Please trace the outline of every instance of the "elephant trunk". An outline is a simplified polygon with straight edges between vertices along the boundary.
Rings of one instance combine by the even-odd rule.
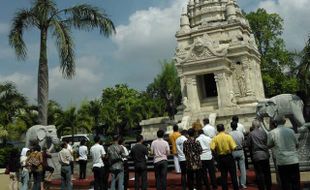
[[[266,127],[263,117],[260,116],[258,112],[257,114],[257,118],[260,122],[262,128],[267,134],[271,131]]]

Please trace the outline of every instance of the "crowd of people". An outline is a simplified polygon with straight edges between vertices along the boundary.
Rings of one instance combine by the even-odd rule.
[[[156,189],[163,190],[167,189],[168,156],[172,154],[174,159],[175,172],[181,175],[181,184],[183,190],[217,189],[216,171],[219,170],[221,175],[221,185],[223,190],[228,190],[228,172],[234,190],[247,188],[246,170],[245,163],[246,158],[244,150],[246,146],[250,151],[252,161],[255,171],[258,190],[271,190],[271,178],[269,149],[271,149],[281,188],[285,190],[300,190],[300,183],[299,164],[297,151],[298,143],[293,130],[284,126],[285,118],[269,122],[273,130],[268,134],[262,129],[260,121],[254,120],[248,133],[243,125],[239,123],[238,117],[234,116],[230,124],[230,130],[225,130],[224,124],[219,124],[215,127],[210,124],[207,118],[203,120],[203,126],[198,119],[189,130],[179,129],[177,124],[173,126],[173,131],[169,136],[168,140],[164,138],[165,130],[157,130],[157,138],[151,143],[150,147],[145,146],[142,134],[136,137],[136,142],[129,152],[124,145],[124,139],[119,136],[113,136],[113,143],[106,148],[98,136],[93,139],[95,143],[89,150],[84,139],[81,141],[77,152],[78,156],[74,159],[73,150],[69,142],[61,142],[61,150],[58,154],[58,159],[61,166],[61,190],[72,190],[73,170],[74,161],[79,162],[79,179],[85,179],[89,154],[92,159],[92,170],[94,178],[94,190],[116,190],[127,190],[129,176],[127,160],[130,156],[134,163],[134,186],[136,190],[140,189],[144,190],[148,189],[147,170],[147,161],[149,156],[153,157],[156,185]],[[44,190],[44,180],[49,181],[55,169],[49,165],[47,160],[51,157],[49,151],[37,145],[31,149],[23,148],[20,155],[20,190],[26,190],[30,189],[37,190]],[[29,181],[31,175],[33,180],[31,187]],[[110,175],[111,178],[110,188],[108,181]]]

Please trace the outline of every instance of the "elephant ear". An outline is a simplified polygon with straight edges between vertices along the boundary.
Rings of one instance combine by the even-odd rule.
[[[38,128],[37,135],[38,138],[41,142],[46,136],[46,130],[44,128],[40,128],[39,130]]]
[[[273,100],[268,100],[266,104],[266,112],[268,115],[268,116],[273,118],[274,117],[277,110],[276,105],[277,105],[275,101]]]

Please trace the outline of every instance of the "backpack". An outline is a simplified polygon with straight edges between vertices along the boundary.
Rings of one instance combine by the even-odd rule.
[[[30,168],[32,172],[36,172],[40,169],[39,167],[41,163],[38,157],[38,153],[34,153],[30,154],[30,155],[28,159],[27,164],[27,165],[31,167]]]
[[[122,155],[124,154],[123,148],[121,146],[117,145],[112,145],[108,148],[108,152],[109,160],[110,169],[113,173],[113,171],[119,171],[123,169],[123,159]]]

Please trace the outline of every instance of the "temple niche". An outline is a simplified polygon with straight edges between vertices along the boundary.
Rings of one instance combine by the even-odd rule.
[[[260,55],[248,22],[243,15],[235,0],[189,0],[188,4],[182,11],[180,22],[180,27],[176,34],[177,42],[177,47],[175,53],[176,66],[181,82],[183,101],[186,107],[183,113],[183,117],[189,118],[186,124],[187,127],[198,118],[202,119],[209,116],[212,113],[217,115],[216,123],[220,122],[226,124],[230,122],[232,115],[239,115],[239,117],[244,124],[250,122],[255,116],[255,108],[257,101],[264,98],[264,93],[260,65]]]

